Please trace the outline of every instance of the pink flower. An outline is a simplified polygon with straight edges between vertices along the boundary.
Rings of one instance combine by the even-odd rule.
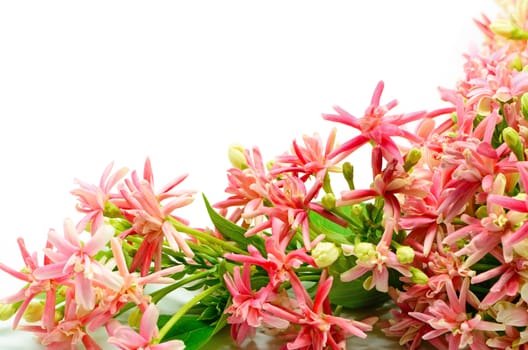
[[[295,249],[286,253],[286,246],[280,246],[275,237],[267,237],[265,242],[267,258],[266,258],[254,247],[250,245],[248,247],[249,256],[240,254],[225,254],[225,258],[242,263],[245,263],[262,267],[269,275],[271,287],[275,290],[284,282],[289,280],[292,274],[295,274],[295,269],[299,267],[303,264],[308,264],[315,267],[316,265],[314,260],[311,256],[307,254],[304,248]]]
[[[109,336],[108,343],[112,344],[123,350],[182,350],[186,347],[181,340],[173,340],[162,343],[158,343],[158,333],[157,322],[159,315],[159,311],[155,304],[150,304],[143,314],[140,324],[139,333],[127,326],[122,325],[115,319],[110,320],[106,325],[106,329]]]
[[[347,156],[366,143],[370,141],[380,146],[385,159],[390,160],[395,158],[401,163],[404,163],[398,147],[392,139],[395,136],[403,137],[412,142],[421,142],[421,139],[414,134],[402,128],[403,125],[424,118],[427,113],[423,111],[398,115],[387,115],[388,112],[397,105],[397,101],[393,100],[385,105],[380,105],[380,99],[385,84],[380,80],[373,94],[370,106],[366,110],[363,117],[357,118],[342,109],[338,107],[333,107],[338,114],[327,114],[323,115],[324,119],[341,123],[352,127],[360,131],[361,134],[344,143],[328,155],[331,159],[339,154],[341,159]]]
[[[23,289],[11,296],[2,299],[2,303],[13,303],[22,302],[20,305],[13,321],[13,328],[17,328],[20,321],[25,311],[34,298],[42,293],[46,294],[45,306],[42,318],[42,326],[46,329],[51,329],[55,321],[55,310],[57,286],[61,283],[64,278],[55,280],[53,279],[41,279],[36,276],[35,272],[40,266],[38,262],[36,253],[30,254],[27,250],[23,239],[19,237],[18,242],[19,247],[25,266],[22,271],[18,271],[0,263],[0,269],[8,273],[14,277],[28,283]],[[44,262],[49,262],[46,258]]]
[[[170,220],[175,220],[186,223],[187,221],[172,214],[174,210],[190,204],[193,200],[194,191],[185,190],[181,191],[171,191],[187,177],[187,175],[180,176],[167,184],[162,190],[156,193],[153,188],[153,177],[149,159],[147,159],[144,172],[144,177],[141,181],[135,172],[133,172],[131,181],[126,181],[126,186],[120,186],[120,192],[129,204],[129,208],[123,209],[123,213],[133,224],[132,228],[122,233],[121,238],[133,234],[143,236],[143,240],[131,263],[131,270],[135,270],[140,266],[142,275],[146,275],[150,269],[151,263],[154,259],[154,268],[157,272],[161,267],[161,252],[165,239],[174,251],[182,250],[187,257],[192,258],[194,254],[188,244],[184,235],[176,230]]]
[[[355,320],[334,316],[330,306],[330,301],[328,297],[333,281],[332,277],[327,278],[326,271],[323,270],[314,299],[310,299],[300,281],[296,276],[291,279],[292,287],[300,309],[298,319],[291,319],[291,322],[297,323],[300,327],[295,339],[286,345],[287,350],[300,349],[304,350],[317,349],[330,349],[339,350],[346,348],[346,338],[349,336],[356,336],[362,338],[366,338],[366,331],[372,330],[372,325],[377,321],[377,317],[370,317],[360,322]]]
[[[256,327],[264,326],[281,329],[288,328],[289,322],[283,318],[277,316],[272,312],[267,311],[266,306],[274,301],[276,296],[269,285],[254,292],[251,286],[251,278],[250,265],[245,262],[241,275],[239,266],[234,266],[233,277],[229,274],[224,274],[224,279],[226,286],[232,297],[232,304],[224,311],[230,315],[227,320],[232,326],[231,331],[232,336],[239,345],[249,336],[254,337]]]
[[[49,350],[65,350],[63,349],[79,350],[83,349],[90,350],[103,350],[86,331],[85,325],[82,319],[77,313],[78,306],[74,299],[71,289],[66,292],[66,298],[64,310],[64,317],[52,329],[45,331],[37,327],[27,326],[27,330],[33,330],[36,334],[42,344]]]
[[[95,286],[99,285],[114,289],[118,284],[113,273],[107,269],[95,259],[95,255],[105,247],[114,234],[114,228],[108,225],[102,225],[92,237],[84,243],[79,233],[70,219],[65,219],[64,224],[64,236],[60,236],[55,230],[50,230],[48,234],[48,240],[50,247],[45,250],[46,255],[52,263],[37,268],[34,272],[34,276],[39,279],[72,279],[75,289],[75,302],[85,310],[90,310],[95,306],[96,300],[96,293]]]
[[[274,175],[289,172],[296,174],[300,174],[304,181],[307,176],[314,175],[318,180],[322,181],[327,171],[337,170],[335,165],[341,160],[338,158],[333,158],[328,155],[335,149],[336,128],[333,128],[328,136],[325,146],[320,136],[316,132],[313,136],[303,135],[304,147],[299,145],[294,139],[291,153],[287,153],[276,157],[276,160],[270,173]]]
[[[141,276],[136,272],[129,272],[125,259],[122,247],[122,243],[119,239],[115,237],[111,239],[111,246],[113,259],[108,263],[117,265],[117,271],[113,271],[119,283],[116,289],[106,289],[101,295],[96,308],[87,315],[87,323],[91,331],[103,325],[120,311],[122,307],[131,302],[137,305],[141,311],[145,311],[149,305],[151,297],[143,291],[148,284],[164,284],[175,283],[174,279],[166,276],[183,271],[184,265],[177,265]]]
[[[388,292],[389,268],[396,270],[405,276],[410,277],[412,274],[409,269],[399,262],[395,253],[389,249],[385,242],[382,241],[376,246],[370,243],[359,243],[353,246],[342,245],[343,250],[345,255],[353,255],[357,257],[355,266],[346,271],[341,274],[341,280],[345,282],[351,281],[356,279],[368,272],[372,272],[372,275],[367,278],[364,283],[365,289],[369,290],[375,287],[379,291],[384,292]]]
[[[103,173],[98,186],[94,185],[75,179],[80,188],[72,190],[71,193],[77,197],[79,201],[77,205],[77,210],[87,215],[78,223],[77,228],[82,231],[90,222],[92,235],[103,223],[104,213],[108,206],[114,205],[111,200],[119,195],[110,192],[115,185],[123,178],[128,171],[128,168],[121,168],[111,175],[110,174],[114,163],[110,163]]]
[[[430,340],[436,338],[445,334],[445,338],[451,350],[468,347],[475,350],[481,350],[486,342],[486,336],[484,332],[491,331],[505,331],[504,325],[488,321],[483,321],[481,315],[477,314],[472,317],[466,310],[466,302],[472,297],[469,293],[469,279],[465,278],[463,282],[458,295],[450,279],[446,283],[447,300],[437,299],[433,300],[429,306],[422,312],[409,312],[409,315],[428,324],[433,329],[423,336],[423,340]]]
[[[272,179],[267,172],[259,149],[256,147],[251,151],[245,150],[244,154],[248,168],[243,170],[236,168],[232,168],[228,170],[228,180],[229,184],[225,191],[231,196],[222,201],[215,203],[214,207],[226,212],[229,207],[236,207],[239,209],[231,220],[236,223],[241,217],[245,222],[241,224],[245,226],[257,217],[261,215],[260,210],[263,205],[263,201],[267,198],[268,194],[267,185]]]

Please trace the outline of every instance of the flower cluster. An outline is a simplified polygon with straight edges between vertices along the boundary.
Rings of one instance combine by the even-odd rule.
[[[322,118],[336,125],[324,139],[320,134],[306,135],[292,143],[290,150],[265,163],[258,147],[233,146],[228,150],[232,168],[227,170],[226,198],[212,203],[203,195],[203,202],[213,225],[194,227],[177,212],[194,201],[196,192],[180,188],[187,175],[179,176],[160,189],[155,188],[152,167],[148,158],[142,173],[107,166],[97,186],[79,180],[72,193],[78,200],[77,209],[84,216],[76,223],[66,218],[62,234],[50,229],[42,258],[28,250],[22,238],[18,240],[24,266],[18,270],[0,263],[0,269],[25,283],[21,291],[2,299],[1,319],[13,318],[13,328],[34,332],[41,343],[49,349],[101,349],[92,336],[95,330],[105,328],[109,342],[121,349],[199,349],[227,324],[236,343],[242,344],[259,330],[282,336],[285,349],[344,349],[350,336],[365,338],[375,325],[410,349],[417,349],[425,342],[439,349],[528,349],[528,70],[528,0],[504,1],[504,16],[492,21],[486,17],[475,21],[486,37],[479,50],[465,55],[464,76],[453,88],[440,88],[440,97],[447,106],[429,111],[394,113],[398,101],[382,102],[383,82],[379,82],[364,113],[357,117],[337,106]],[[371,147],[371,163],[366,176],[373,177],[369,188],[355,188],[352,156],[360,147]],[[387,302],[391,307],[391,319],[382,321],[373,316],[358,321],[341,313],[346,309],[373,308]],[[183,289],[194,292],[184,305],[159,307],[159,302]],[[337,126],[351,137],[337,142]]]

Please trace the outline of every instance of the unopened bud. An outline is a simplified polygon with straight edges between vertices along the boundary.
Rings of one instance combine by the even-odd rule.
[[[120,208],[118,207],[114,204],[109,201],[106,201],[104,205],[103,214],[105,217],[110,218],[121,218],[124,216],[122,216]]]
[[[321,203],[324,209],[328,210],[332,210],[335,209],[336,205],[336,200],[335,196],[331,193],[326,193],[322,198]]]
[[[238,144],[233,144],[229,146],[228,153],[228,158],[233,167],[237,168],[242,170],[247,168],[248,167],[245,155],[245,149],[242,145]]]
[[[353,177],[354,177],[354,170],[353,166],[350,162],[347,162],[343,163],[342,168],[343,175],[348,185],[350,190],[354,190],[355,189]]]
[[[25,321],[30,322],[28,323],[36,322],[42,319],[43,314],[44,310],[44,303],[40,302],[33,302],[28,305],[28,306],[24,312],[23,317]]]
[[[374,244],[366,242],[360,242],[354,246],[354,254],[360,262],[368,262],[377,255],[376,247]]]
[[[129,325],[130,326],[134,328],[139,328],[141,321],[142,317],[142,313],[140,309],[138,308],[136,308],[130,313],[127,321]]]
[[[411,278],[410,278],[413,283],[420,284],[426,284],[428,281],[428,276],[422,271],[414,267],[409,267],[409,269],[412,274]]]
[[[339,248],[333,243],[329,242],[319,242],[312,250],[312,256],[318,266],[322,268],[327,267],[333,264],[337,260],[341,253]]]
[[[523,116],[525,120],[528,120],[528,93],[524,93],[521,97],[520,99],[521,107],[521,111]]]
[[[520,28],[516,27],[510,20],[503,19],[499,19],[490,25],[490,29],[496,34],[500,35],[508,39],[517,40],[524,40],[528,39],[528,33]]]
[[[16,313],[17,309],[13,304],[0,304],[0,319],[1,321],[5,321],[9,319]]]
[[[409,171],[412,167],[418,163],[421,158],[422,154],[421,150],[416,148],[412,148],[407,154],[404,164],[404,169],[405,171]]]
[[[409,264],[413,262],[415,254],[414,250],[411,247],[407,246],[399,246],[401,247],[397,248],[396,255],[399,262],[403,264]]]
[[[522,71],[523,67],[523,64],[520,56],[518,55],[513,58],[513,59],[510,63],[510,68],[513,70]]]
[[[515,155],[519,161],[524,161],[524,149],[519,135],[514,129],[510,127],[506,127],[502,132],[503,139],[510,149]]]

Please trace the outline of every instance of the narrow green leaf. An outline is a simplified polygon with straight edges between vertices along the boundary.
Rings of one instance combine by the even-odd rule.
[[[241,248],[246,248],[250,244],[254,245],[258,249],[262,252],[264,249],[264,242],[262,238],[257,236],[245,237],[246,230],[243,228],[230,221],[221,215],[217,213],[215,209],[211,205],[204,194],[203,197],[207,210],[212,222],[216,228],[225,239],[233,241],[239,244]]]

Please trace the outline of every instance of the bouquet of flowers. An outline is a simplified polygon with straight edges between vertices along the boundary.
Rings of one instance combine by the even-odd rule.
[[[504,14],[493,21],[485,17],[475,21],[486,37],[482,47],[465,55],[464,76],[453,88],[439,88],[441,98],[449,106],[435,110],[393,114],[397,101],[382,102],[383,82],[377,84],[368,108],[358,117],[338,107],[322,118],[343,128],[343,134],[355,133],[338,143],[336,127],[324,138],[317,133],[292,142],[291,149],[266,163],[257,147],[232,146],[228,152],[232,167],[227,170],[226,198],[213,202],[201,195],[211,224],[194,226],[177,212],[197,199],[197,193],[184,188],[185,173],[162,187],[155,186],[152,166],[148,158],[141,172],[108,165],[97,185],[78,180],[72,193],[78,200],[79,221],[65,219],[63,230],[50,230],[42,256],[26,248],[23,238],[17,239],[24,266],[15,269],[0,263],[0,269],[25,283],[22,290],[1,300],[0,315],[3,320],[13,318],[13,328],[32,332],[47,349],[101,349],[92,336],[97,329],[105,329],[109,343],[120,349],[199,349],[227,325],[235,342],[241,345],[259,329],[282,338],[286,349],[345,349],[348,336],[365,338],[374,327],[380,327],[387,336],[399,338],[399,343],[413,350],[426,343],[438,349],[528,349],[528,152],[528,0],[511,0],[503,2]],[[371,147],[371,187],[355,188],[352,156],[360,147]],[[384,321],[373,315],[357,321],[345,315],[344,310],[373,310],[386,302],[391,308],[391,317]],[[160,307],[160,302],[184,289],[193,293],[182,305]]]

